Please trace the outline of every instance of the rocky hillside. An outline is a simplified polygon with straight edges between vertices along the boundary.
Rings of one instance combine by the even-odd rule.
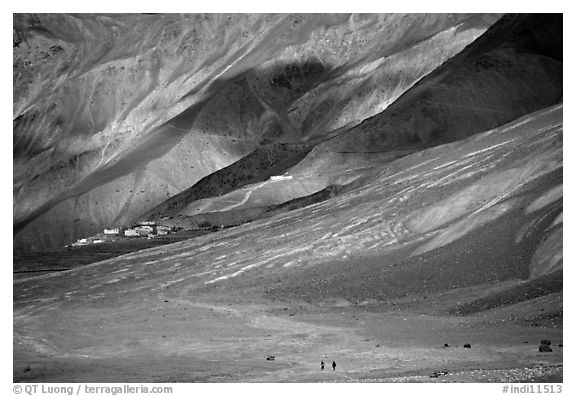
[[[421,80],[384,111],[364,121],[359,125],[318,147],[312,155],[322,162],[331,157],[336,159],[322,166],[342,163],[341,153],[354,154],[386,152],[409,148],[420,149],[461,139],[478,132],[487,130],[539,109],[559,103],[563,98],[562,29],[562,15],[555,14],[541,15],[518,14],[504,16],[482,36],[459,53]]]
[[[39,249],[56,248],[108,226],[126,224],[209,175],[232,164],[266,144],[317,141],[351,127],[380,112],[424,76],[464,48],[498,19],[497,15],[402,14],[380,15],[309,14],[297,15],[237,14],[155,15],[15,14],[13,18],[13,96],[14,178],[13,182],[15,249]]]
[[[563,15],[369,15],[220,15],[14,15],[14,249],[27,250],[13,283],[13,380],[19,382],[121,382],[153,380],[157,382],[563,382]],[[164,220],[168,226],[204,228],[151,238],[127,238],[52,252],[30,252],[52,248],[110,225],[121,225],[143,218]],[[321,369],[319,362],[338,361],[338,370]]]
[[[280,173],[301,161],[310,150],[312,146],[304,144],[287,144],[279,143],[274,145],[268,144],[261,145],[253,152],[227,167],[205,177],[190,188],[172,197],[141,217],[146,220],[160,220],[164,217],[172,217],[181,213],[193,202],[205,198],[215,197],[232,191],[245,185],[264,181],[273,176]]]
[[[350,129],[342,128],[330,135],[315,136],[308,141],[317,145],[301,163],[291,169],[287,166],[277,169],[281,173],[287,170],[302,187],[301,191],[318,191],[330,185],[348,183],[364,174],[368,169],[425,148],[462,139],[502,124],[539,109],[559,103],[563,95],[562,72],[562,15],[506,15],[461,52],[424,77],[404,93],[386,109]],[[233,192],[214,201],[237,202],[234,209],[277,205],[294,198],[293,182],[275,183],[276,190],[285,191],[284,195],[270,193],[270,200],[253,193],[256,187]],[[152,213],[160,213],[171,216],[204,212],[208,205],[194,202],[208,196],[191,192],[203,188],[200,182],[191,189],[179,195],[180,206],[167,209],[177,197],[145,216],[157,219],[161,217]],[[218,172],[210,176],[220,187],[211,195],[215,197],[233,190],[230,183],[215,177]],[[247,167],[248,156],[226,168],[226,172]],[[225,210],[226,205],[211,205],[212,210]],[[242,187],[242,184],[234,183],[234,187]]]
[[[338,300],[361,302],[375,307],[396,302],[423,307],[427,312],[469,314],[549,295],[556,302],[537,308],[551,314],[557,313],[561,289],[563,215],[562,194],[562,157],[563,107],[559,105],[529,115],[497,128],[457,142],[428,149],[405,157],[373,171],[357,188],[304,207],[198,238],[136,252],[71,271],[29,279],[18,283],[15,292],[15,309],[25,316],[27,312],[43,312],[50,308],[74,307],[91,299],[91,304],[108,305],[119,299],[140,301],[143,294],[152,299],[162,296],[190,296],[252,301],[256,299],[296,303],[330,304]]]

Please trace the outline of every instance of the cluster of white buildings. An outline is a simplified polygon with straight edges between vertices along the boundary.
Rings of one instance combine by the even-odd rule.
[[[103,229],[103,235],[99,233],[96,237],[86,238],[82,238],[71,244],[71,246],[83,246],[85,245],[102,243],[108,240],[114,240],[115,237],[145,237],[152,238],[158,235],[167,235],[174,231],[171,226],[159,225],[152,221],[143,221],[132,227],[128,228],[121,227],[107,228]]]
[[[155,222],[145,221],[146,222],[141,222],[135,227],[124,230],[124,236],[144,236],[167,235],[173,231],[172,227],[161,225],[156,225]]]
[[[172,227],[168,226],[161,225],[157,225],[152,221],[143,221],[132,227],[123,229],[118,227],[109,229],[104,229],[104,234],[109,235],[124,236],[131,237],[135,237],[155,235],[167,235],[173,231]]]

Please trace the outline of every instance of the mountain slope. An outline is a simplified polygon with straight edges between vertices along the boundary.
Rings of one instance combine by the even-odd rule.
[[[404,262],[428,256],[431,266],[440,251],[450,254],[453,245],[467,239],[478,246],[472,251],[463,250],[459,259],[450,264],[457,275],[459,264],[474,272],[468,280],[477,283],[483,278],[474,277],[485,270],[482,265],[464,264],[472,258],[489,256],[491,251],[515,260],[509,262],[492,261],[488,279],[526,278],[539,271],[541,275],[555,271],[558,267],[548,268],[545,261],[535,268],[531,262],[538,240],[548,239],[544,234],[553,227],[561,233],[562,195],[550,194],[562,185],[562,105],[533,114],[501,127],[458,142],[433,148],[405,157],[379,169],[361,187],[323,202],[207,236],[131,254],[65,273],[31,279],[17,284],[15,298],[17,304],[33,296],[41,301],[50,296],[64,304],[68,299],[58,295],[75,279],[75,293],[94,295],[97,299],[108,298],[108,291],[120,290],[124,293],[160,290],[177,280],[179,290],[211,290],[209,285],[230,287],[236,278],[245,280],[261,291],[268,276],[297,274],[323,263],[326,271],[342,262],[362,268],[362,260],[374,261],[372,265],[382,266],[386,256],[401,268]],[[495,236],[505,233],[498,246],[481,246],[489,241],[478,237],[478,233]],[[139,280],[132,277],[142,271],[149,274]]]
[[[324,135],[335,129],[356,124],[381,110],[417,81],[482,33],[498,17],[494,15],[407,14],[373,15],[316,14],[296,15],[240,14],[154,15],[118,15],[14,14],[14,110],[14,180],[13,184],[15,249],[37,249],[59,247],[79,237],[90,235],[106,226],[127,224],[158,204],[195,184],[202,178],[237,161],[257,149],[262,144],[293,143]]]
[[[280,173],[286,171],[303,185],[306,193],[313,189],[313,193],[333,184],[346,184],[359,177],[368,169],[423,148],[457,140],[494,127],[536,110],[558,103],[562,98],[562,15],[536,15],[522,14],[503,17],[485,33],[461,52],[424,77],[404,93],[386,109],[348,130],[339,130],[330,138],[313,138],[310,142],[318,144],[302,162],[291,169],[281,169]],[[192,193],[199,185],[178,196],[180,206],[169,211],[163,203],[155,211],[142,216],[158,219],[165,215],[174,216],[202,212],[221,205],[207,205],[203,202],[193,202],[206,196]],[[275,184],[277,191],[287,191],[282,200],[277,193],[272,199],[242,201],[241,208],[278,204],[293,199],[292,181]],[[329,112],[318,117],[326,125],[339,116]],[[251,189],[244,189],[233,195],[243,197],[250,193]],[[241,159],[229,168],[246,166]],[[227,201],[236,199],[230,195],[220,199]],[[219,193],[228,193],[231,189],[226,187]]]
[[[335,381],[364,381],[367,377],[383,381],[436,381],[429,376],[441,369],[457,375],[449,381],[516,381],[540,378],[531,370],[562,377],[562,328],[562,267],[555,255],[542,256],[542,250],[552,234],[562,234],[562,105],[530,114],[513,122],[466,139],[415,153],[374,170],[358,188],[315,204],[205,236],[134,253],[60,273],[14,282],[14,377],[16,381],[135,379],[152,376],[156,381]],[[318,368],[318,357],[340,362],[334,377],[324,377]],[[553,353],[538,354],[540,339],[554,340]],[[33,367],[29,373],[21,372],[26,365]],[[472,342],[470,351],[459,347]],[[265,357],[276,356],[272,363]]]
[[[494,127],[536,110],[558,103],[562,100],[562,14],[535,15],[521,14],[504,16],[484,34],[462,51],[421,80],[383,112],[364,121],[360,125],[321,145],[312,152],[310,162],[318,161],[324,167],[329,167],[334,163],[342,164],[342,153],[353,154],[387,152],[411,148],[418,149],[457,140]],[[303,167],[315,166],[307,163]]]
[[[187,16],[15,15],[14,202],[15,249],[44,249],[104,225],[172,215],[171,224],[217,225],[216,229],[174,235],[179,242],[124,240],[125,246],[102,243],[71,255],[53,253],[50,275],[28,253],[26,266],[37,271],[13,279],[13,379],[17,382],[378,382],[561,382],[563,378],[563,178],[562,15],[507,15],[474,41],[495,16],[441,15],[191,15]],[[111,258],[86,264],[88,250]],[[319,361],[338,361],[338,370],[320,370]],[[120,93],[123,79],[135,79],[130,92]],[[80,260],[65,267],[56,266],[59,257]],[[552,352],[540,353],[540,340],[550,340]]]

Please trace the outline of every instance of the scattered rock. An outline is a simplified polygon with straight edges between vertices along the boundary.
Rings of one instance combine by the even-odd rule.
[[[275,356],[267,356],[266,359],[268,361],[273,361],[275,360]]]
[[[550,346],[551,345],[551,341],[549,340],[541,340],[541,345],[546,345]]]
[[[446,342],[444,345],[444,348],[449,348],[450,347]]]
[[[30,365],[29,365],[27,366],[23,369],[23,371],[24,373],[32,371],[31,370]]]
[[[471,345],[468,343],[466,343],[466,345],[465,343],[463,347],[466,348],[471,348]]]
[[[430,378],[438,378],[439,376],[443,376],[448,374],[448,371],[437,371],[430,375]]]
[[[550,346],[545,344],[541,344],[539,348],[539,352],[552,352],[552,350]]]
[[[374,346],[377,347],[377,348],[381,346],[378,344]]]
[[[558,346],[559,348],[563,348],[563,344],[559,344]]]

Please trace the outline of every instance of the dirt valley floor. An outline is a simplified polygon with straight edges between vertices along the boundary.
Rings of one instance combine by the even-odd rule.
[[[342,299],[320,304],[257,305],[241,302],[205,301],[174,295],[157,294],[144,299],[109,300],[92,308],[79,305],[37,313],[33,322],[24,315],[15,318],[14,357],[14,381],[23,382],[365,382],[515,382],[519,381],[562,382],[562,329],[521,325],[507,318],[461,317],[421,314],[418,309],[388,309],[392,305],[367,302],[357,305]],[[538,352],[542,339],[551,340],[553,353]],[[326,362],[326,369],[320,370],[320,361]],[[337,363],[336,371],[331,368],[332,360]],[[399,307],[408,302],[398,300]],[[524,308],[529,311],[531,302]]]

